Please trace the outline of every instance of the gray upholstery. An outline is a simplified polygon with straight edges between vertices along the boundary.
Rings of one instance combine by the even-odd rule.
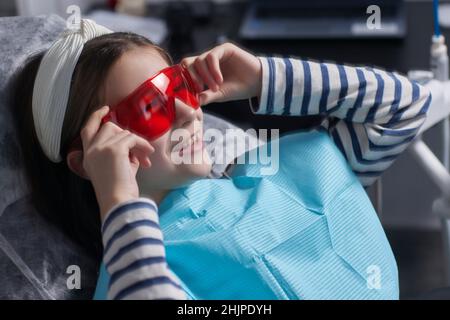
[[[15,129],[13,125],[11,107],[7,105],[9,91],[8,84],[12,76],[30,54],[46,49],[65,27],[65,21],[56,15],[35,17],[14,17],[0,18],[0,178],[0,271],[0,299],[91,299],[96,282],[98,261],[91,261],[83,255],[81,250],[58,230],[47,223],[36,211],[31,204],[27,183],[23,175]],[[81,272],[81,290],[68,290],[66,283],[69,276],[66,271],[70,265],[77,265]],[[205,129],[214,128],[223,132],[235,126],[219,118],[205,114],[204,123]],[[227,164],[214,164],[211,177],[219,177]],[[214,145],[208,144],[206,149],[211,151]],[[240,138],[246,139],[243,133]]]
[[[91,299],[96,285],[98,262],[88,258],[81,249],[69,240],[61,231],[47,223],[33,208],[30,202],[29,197],[25,196],[8,206],[0,215],[0,267],[1,271],[0,276],[0,299]],[[81,289],[66,286],[68,281],[73,284],[70,277],[74,272],[67,269],[72,266],[77,266],[79,270]]]
[[[4,210],[7,205],[18,199],[26,193],[26,183],[17,181],[21,171],[21,166],[18,154],[18,147],[13,125],[12,116],[6,104],[8,96],[8,82],[27,57],[34,52],[43,50],[49,46],[51,42],[63,29],[65,25],[63,19],[55,15],[48,17],[37,17],[33,18],[17,17],[8,17],[0,19],[0,117],[0,175],[2,178],[0,181],[0,213]]]
[[[0,271],[0,299],[89,299],[95,287],[97,262],[87,259],[76,245],[68,240],[63,234],[47,223],[32,207],[28,193],[28,186],[23,174],[19,153],[19,148],[12,117],[11,108],[7,103],[10,92],[9,88],[11,76],[15,73],[27,57],[37,51],[45,50],[66,26],[64,20],[55,15],[47,17],[12,17],[0,18],[0,178]],[[81,273],[81,290],[68,290],[66,283],[69,276],[66,271],[70,265],[79,265]]]

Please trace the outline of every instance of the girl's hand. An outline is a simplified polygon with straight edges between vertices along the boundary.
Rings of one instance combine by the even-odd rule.
[[[223,102],[227,101],[252,98],[260,95],[262,80],[262,69],[261,64],[258,58],[248,52],[243,50],[235,45],[230,43],[225,43],[214,48],[198,56],[190,57],[184,59],[180,62],[187,67],[195,81],[199,86],[201,106],[207,104],[214,102]],[[205,85],[209,88],[203,91]]]
[[[102,219],[104,219],[106,214],[112,207],[125,201],[135,199],[139,197],[139,190],[136,178],[136,174],[140,165],[147,167],[151,166],[149,155],[155,151],[148,141],[126,130],[123,130],[112,122],[108,122],[101,126],[101,120],[109,112],[109,107],[105,106],[92,114],[88,120],[85,126],[81,131],[81,137],[83,145],[83,167],[87,174],[93,185],[100,208]]]

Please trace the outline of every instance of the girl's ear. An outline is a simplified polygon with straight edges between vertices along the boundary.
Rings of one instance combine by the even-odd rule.
[[[83,166],[83,151],[79,150],[70,150],[66,158],[67,164],[71,171],[73,172],[82,178],[88,180],[90,180]]]

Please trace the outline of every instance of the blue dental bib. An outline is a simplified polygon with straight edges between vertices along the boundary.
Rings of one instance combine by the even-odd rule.
[[[396,262],[379,220],[366,193],[344,158],[326,132],[313,131],[288,134],[279,139],[279,171],[273,175],[261,175],[262,164],[237,164],[230,179],[202,179],[182,188],[171,191],[159,206],[160,224],[163,232],[168,264],[191,299],[399,299],[398,278]],[[103,265],[94,298],[105,299],[109,277]]]

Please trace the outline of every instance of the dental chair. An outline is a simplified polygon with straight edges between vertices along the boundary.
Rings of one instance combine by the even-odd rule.
[[[65,20],[55,15],[34,17],[12,17],[0,18],[0,194],[0,271],[0,299],[91,299],[95,290],[98,273],[99,262],[87,257],[82,250],[58,229],[47,222],[33,207],[29,193],[29,188],[24,173],[17,136],[13,123],[13,110],[8,102],[11,78],[28,56],[36,52],[47,49],[65,27]],[[224,132],[228,129],[237,129],[233,124],[213,115],[204,113],[204,129],[213,128]],[[249,145],[259,144],[258,139],[243,132],[239,137],[245,143],[237,143],[237,155],[244,153]],[[69,282],[74,266],[80,269],[80,288],[71,289]],[[217,164],[214,159],[210,177],[220,177],[228,164]],[[371,198],[379,213],[378,200],[381,196],[378,185],[370,191],[375,191]],[[209,152],[221,146],[224,141],[215,141],[205,146]],[[449,294],[441,290],[434,297]]]
[[[65,21],[57,15],[33,17],[12,17],[0,18],[0,178],[0,271],[0,299],[91,299],[95,289],[98,273],[98,262],[84,255],[82,250],[55,227],[49,224],[33,207],[20,156],[20,150],[14,126],[12,108],[8,101],[12,77],[30,54],[47,49],[65,27]],[[204,129],[213,128],[223,131],[238,127],[214,115],[204,114]],[[221,177],[227,165],[215,163],[212,152],[224,144],[218,139],[205,146],[212,156],[213,164],[210,177]],[[246,145],[244,140],[247,139],[247,146],[258,144],[257,138],[242,131],[238,138],[244,143],[238,143],[237,155],[245,152]],[[73,270],[80,270],[80,289],[69,284]],[[222,150],[226,153],[230,150]]]

